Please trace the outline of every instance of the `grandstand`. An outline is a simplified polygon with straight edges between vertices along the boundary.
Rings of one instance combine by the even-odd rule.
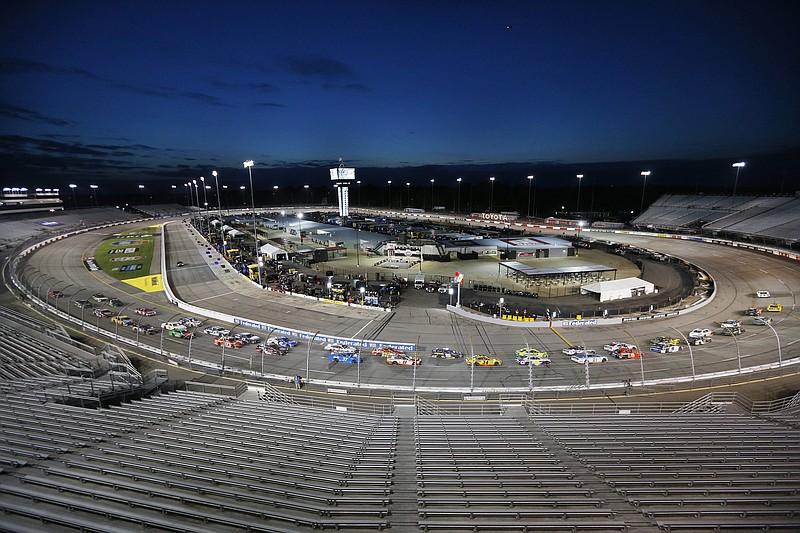
[[[708,196],[676,195],[671,194],[662,196],[643,213],[631,221],[634,226],[658,230],[675,231],[693,231],[705,235],[737,239],[758,237],[780,245],[793,246],[800,243],[800,197]]]
[[[798,531],[800,522],[800,394],[777,402],[754,402],[734,393],[713,393],[691,403],[610,403],[598,405],[517,399],[495,409],[415,398],[414,404],[362,404],[333,399],[326,405],[306,394],[289,395],[268,384],[238,396],[175,389],[168,383],[135,378],[135,369],[124,369],[125,357],[109,357],[61,339],[64,330],[47,333],[50,327],[0,308],[0,369],[0,507],[3,531],[24,532],[43,531],[129,532],[143,530],[201,532],[253,531],[279,533],[316,530],[477,531],[540,531],[779,530]],[[129,393],[111,398],[114,389]]]

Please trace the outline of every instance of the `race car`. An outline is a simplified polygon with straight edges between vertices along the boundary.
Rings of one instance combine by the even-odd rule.
[[[392,365],[397,365],[410,366],[421,365],[422,363],[420,358],[413,357],[405,355],[393,355],[387,357],[386,360],[387,364]]]
[[[759,316],[762,314],[763,310],[760,308],[754,307],[752,307],[747,309],[746,314],[749,316]]]
[[[590,354],[588,353],[582,353],[571,356],[571,361],[581,364],[590,364],[603,363],[608,361],[608,356],[602,355],[595,353]]]
[[[548,358],[550,353],[536,349],[535,348],[526,347],[515,350],[515,356],[519,357]]]
[[[515,358],[515,362],[519,365],[526,366],[537,366],[546,365],[551,363],[551,359],[549,357],[531,356],[533,355],[521,356],[517,355]]]
[[[621,348],[610,353],[616,358],[621,359],[633,359],[641,357],[641,352],[634,348]]]
[[[92,300],[99,303],[104,302],[108,300],[108,297],[107,297],[101,293],[97,293],[92,296]]]
[[[48,298],[62,298],[64,297],[64,293],[62,291],[58,290],[50,290],[48,293]]]
[[[466,364],[469,366],[502,366],[502,360],[497,358],[482,354],[480,354],[466,359]]]
[[[200,326],[201,322],[199,319],[192,317],[184,317],[180,319],[179,318],[178,322],[188,327],[195,327]]]
[[[167,332],[169,336],[184,339],[190,339],[194,337],[194,333],[184,330],[172,329]]]
[[[753,320],[753,324],[756,325],[767,325],[771,324],[772,320],[770,317],[755,317]]]
[[[614,341],[608,344],[604,345],[603,349],[610,352],[614,352],[621,349],[631,349],[636,350],[637,348],[635,345],[623,342]]]
[[[227,335],[231,332],[229,330],[221,326],[208,326],[203,329],[203,332],[206,334],[216,336],[222,336]],[[185,329],[186,326],[180,323],[176,323]]]
[[[280,337],[275,337],[269,341],[288,348],[293,348],[298,346],[298,341],[289,338],[284,336]]]
[[[682,348],[682,346],[675,344],[655,344],[650,347],[650,351],[664,354],[665,353],[674,353],[680,351]]]
[[[232,337],[246,344],[256,344],[261,341],[260,337],[254,334],[248,333],[237,333]]]
[[[133,331],[136,332],[148,334],[154,334],[160,330],[151,325],[147,324],[143,324],[139,323],[141,324],[136,324],[132,326]]]
[[[134,313],[139,315],[146,316],[154,316],[158,313],[153,309],[140,307],[141,308],[138,308],[134,309]]]
[[[651,340],[650,343],[651,345],[664,344],[671,344],[678,345],[682,343],[681,339],[664,336],[660,336]]]
[[[572,345],[568,347],[563,349],[562,348],[562,353],[566,355],[574,355],[579,353],[583,353],[586,350],[584,346],[580,345]]]
[[[328,350],[334,353],[353,354],[359,353],[356,347],[348,345],[337,343],[333,343],[326,345],[324,349]]]
[[[738,327],[728,327],[722,329],[721,334],[727,336],[737,336],[742,334],[745,332],[744,328]]]
[[[730,328],[741,327],[742,325],[742,321],[740,320],[734,319],[730,319],[722,322],[720,325],[723,328]]]
[[[709,337],[698,337],[694,338],[689,338],[688,340],[688,344],[692,346],[697,346],[706,344],[711,342],[712,339]]]
[[[286,355],[288,352],[288,348],[282,347],[277,345],[273,345],[266,343],[260,343],[256,348],[256,353],[263,353],[267,355],[276,355],[274,356]]]
[[[118,315],[111,318],[112,322],[119,325],[129,326],[134,324],[134,320],[126,315]]]
[[[350,363],[363,363],[363,358],[354,353],[337,352],[335,351],[328,356],[329,361],[335,362]]]
[[[73,302],[76,307],[81,308],[89,308],[93,307],[92,303],[90,301],[86,300],[77,300]]]
[[[707,328],[696,328],[689,332],[688,337],[692,338],[705,337],[710,337],[714,335],[713,331]]]
[[[182,331],[187,329],[186,326],[178,322],[166,322],[161,324],[161,328],[167,331],[174,330],[172,329],[180,330]]]
[[[116,298],[113,298],[108,301],[108,305],[112,307],[122,307],[126,304],[120,300]]]
[[[219,336],[214,339],[214,344],[218,346],[222,346],[230,348],[238,349],[243,347],[244,343],[241,341],[230,337],[224,336]]]
[[[778,303],[770,303],[767,307],[767,311],[770,312],[782,312],[782,305]]]
[[[441,348],[436,348],[431,351],[431,357],[436,358],[455,359],[459,359],[464,357],[463,353],[451,348],[447,347],[439,347]]]
[[[113,316],[113,312],[108,309],[95,309],[94,311],[94,315],[99,318],[104,318]]]
[[[373,356],[391,357],[392,356],[402,356],[406,353],[391,347],[385,346],[375,349],[371,352]]]

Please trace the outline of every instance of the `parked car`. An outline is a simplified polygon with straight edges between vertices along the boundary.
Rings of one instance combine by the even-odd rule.
[[[759,316],[762,314],[763,310],[760,308],[754,307],[752,307],[747,309],[746,314],[749,316]]]
[[[738,327],[729,327],[727,328],[723,328],[721,332],[723,334],[721,335],[730,336],[737,336],[742,334],[745,332],[744,328]]]
[[[397,365],[410,366],[421,365],[422,363],[420,358],[413,357],[405,355],[392,355],[386,358],[387,364],[392,365]]]
[[[93,307],[92,303],[87,300],[77,300],[73,302],[76,307],[83,308],[89,308]]]
[[[770,317],[755,317],[753,320],[753,324],[756,325],[767,325],[771,324],[772,320]]]
[[[135,309],[134,308],[134,313],[139,315],[146,316],[151,317],[149,316],[154,316],[158,313],[153,309],[140,307]]]
[[[549,353],[545,351],[537,350],[539,349],[528,347],[520,348],[515,351],[515,357],[532,357],[545,358],[549,357]]]
[[[498,358],[482,354],[479,354],[472,357],[466,359],[466,365],[471,366],[475,365],[478,366],[502,366],[502,360]]]
[[[777,303],[770,303],[767,307],[767,311],[770,312],[781,312],[783,308],[781,304]]]
[[[689,332],[688,337],[692,338],[705,337],[710,337],[714,335],[713,331],[707,328],[696,328]]]
[[[363,363],[363,358],[354,353],[349,353],[333,351],[328,357],[329,361],[337,362],[350,363]]]
[[[581,364],[589,364],[604,363],[608,361],[608,356],[602,355],[595,353],[590,354],[586,353],[581,353],[571,356],[571,361]]]
[[[124,307],[125,303],[120,300],[116,298],[113,298],[108,301],[108,305],[112,307]]]
[[[110,317],[114,314],[111,310],[107,309],[95,309],[94,311],[94,315],[99,318],[105,318]]]
[[[91,297],[94,301],[99,303],[102,302],[108,301],[108,297],[107,297],[101,293],[96,293],[98,294],[95,294]]]
[[[566,355],[573,355],[584,352],[585,351],[585,347],[581,345],[572,345],[568,347],[563,349],[562,348],[562,353]]]
[[[221,326],[208,326],[203,329],[203,332],[206,334],[216,336],[222,336],[227,335],[231,332],[228,329]],[[185,328],[184,324],[177,323],[179,324]]]
[[[174,337],[184,339],[189,339],[194,338],[194,333],[184,330],[173,329],[167,331],[168,335]]]
[[[214,339],[214,344],[218,346],[225,346],[223,347],[238,349],[243,347],[244,343],[241,341],[230,337],[224,336],[219,336]]]
[[[447,347],[441,347],[439,348],[434,348],[431,352],[431,357],[436,358],[455,359],[459,359],[464,357],[463,353],[451,348]]]
[[[451,285],[448,283],[443,283],[445,284],[441,284],[438,288],[438,293],[443,294],[447,294]]]
[[[771,293],[769,291],[765,290],[760,290],[756,292],[756,297],[759,298],[769,298],[771,297]]]
[[[183,331],[187,329],[186,326],[178,322],[166,322],[161,324],[161,328],[168,331],[175,329],[178,330]]]

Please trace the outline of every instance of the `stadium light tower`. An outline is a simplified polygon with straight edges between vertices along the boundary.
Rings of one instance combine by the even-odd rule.
[[[577,197],[576,208],[576,212],[580,212],[580,197],[581,183],[584,176],[583,174],[579,174],[575,177],[577,177],[578,183]]]
[[[406,182],[407,190],[407,206],[410,207],[411,207],[410,194],[410,182]]]
[[[529,184],[528,205],[527,214],[527,218],[531,218],[531,188],[534,177],[533,175],[532,175],[527,176],[527,177]]]
[[[741,169],[741,168],[745,167],[746,163],[744,162],[739,162],[732,164],[732,167],[736,168],[736,174],[734,186],[733,190],[733,194],[735,197],[737,188],[738,182],[739,173]]]
[[[212,175],[215,179],[216,188],[217,196],[218,210],[218,214],[220,221],[221,225],[222,223],[221,206],[221,199],[219,191],[218,173],[215,169],[213,172],[212,170]]]
[[[72,191],[74,206],[76,208],[77,208],[77,204],[75,190],[77,187],[77,185],[75,184],[69,184],[69,187]]]
[[[388,204],[388,208],[391,209],[391,188],[392,180],[387,180],[387,195],[388,199],[387,204]]]
[[[91,184],[90,187],[92,189],[92,193],[93,193],[95,207],[98,207],[97,198],[97,193],[98,185],[94,184]]]
[[[431,193],[432,211],[433,211],[435,206],[434,195],[434,187],[435,179],[430,179],[431,187]]]
[[[260,255],[258,247],[258,240],[257,235],[255,211],[252,175],[252,168],[254,164],[254,160],[248,160],[243,162],[244,168],[247,168],[249,175],[251,196],[252,218],[253,225],[254,243],[255,247],[254,252],[257,260],[258,270],[258,283],[261,287],[261,266]]]
[[[493,205],[493,191],[494,187],[495,177],[490,177],[491,187],[490,199],[489,208],[489,213],[493,212],[492,211]]]
[[[651,173],[650,171],[643,171],[642,170],[641,175],[644,179],[643,184],[643,188],[640,206],[640,215],[643,211],[643,207],[645,195],[645,191],[647,178]]]
[[[456,180],[458,185],[457,194],[457,202],[455,211],[456,213],[460,212],[460,191],[462,179],[462,177],[458,177]]]

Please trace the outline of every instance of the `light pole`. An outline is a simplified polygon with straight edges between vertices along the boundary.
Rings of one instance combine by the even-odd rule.
[[[360,250],[359,252],[360,244],[360,240],[359,236],[360,224],[355,224],[356,236],[356,242],[355,247],[356,255],[357,267],[361,268],[360,267]]]
[[[435,206],[434,199],[434,187],[435,179],[430,179],[431,187],[431,205],[432,209],[431,210],[433,211]]]
[[[738,182],[739,173],[741,169],[741,168],[745,167],[746,163],[744,162],[739,162],[732,164],[732,167],[736,168],[736,174],[734,186],[733,190],[733,194],[735,197],[737,188]]]
[[[257,232],[256,225],[255,211],[252,176],[252,168],[254,164],[254,160],[246,160],[243,164],[248,170],[250,181],[251,200],[253,229],[255,249],[254,250],[256,256],[259,256]],[[262,282],[261,277],[261,262],[257,260],[258,268],[258,283],[260,287]],[[244,189],[244,185],[240,188]]]
[[[307,382],[309,382],[309,370],[310,350],[313,343],[315,339],[321,331],[317,331],[308,342],[307,352],[306,365],[306,370],[305,374]],[[263,374],[263,369],[262,370],[262,376]],[[262,367],[263,368],[263,364]]]
[[[776,338],[778,351],[779,361],[779,370],[782,365],[782,356],[780,340],[776,331],[773,327],[769,322],[766,322],[766,324],[770,329],[772,331]]]
[[[410,207],[411,207],[410,194],[410,182],[406,182],[407,190],[407,206]]]
[[[98,185],[94,184],[91,184],[90,187],[92,190],[94,201],[94,206],[98,208],[97,197],[97,193]]]
[[[458,177],[456,181],[457,181],[457,200],[455,212],[457,213],[460,212],[460,191],[462,179],[462,177]]]
[[[75,190],[77,187],[77,185],[75,184],[69,184],[69,188],[70,188],[72,192],[73,198],[74,207],[77,208],[77,203]]]
[[[274,185],[273,188],[273,203],[276,207],[277,205],[277,194],[279,187],[278,185]]]
[[[643,211],[643,207],[645,195],[646,184],[647,178],[651,173],[650,171],[642,171],[640,176],[643,176],[643,187],[639,213],[641,214]]]
[[[531,218],[531,188],[534,177],[533,175],[532,175],[527,176],[527,177],[529,185],[528,197],[528,201],[527,218]]]
[[[70,310],[74,297],[76,296],[85,290],[87,290],[86,288],[82,288],[77,291],[71,296],[70,297],[68,301],[68,308],[67,312],[68,316],[71,316]]]
[[[693,381],[695,378],[695,365],[694,361],[692,345],[691,345],[686,337],[680,330],[676,328],[671,326],[671,328],[679,334],[683,339],[686,343],[689,351],[692,373]]]
[[[361,180],[357,180],[358,198],[358,203],[360,207],[362,205],[361,200]]]
[[[198,208],[198,213],[200,212],[199,192],[197,188],[197,180],[192,180],[192,182],[191,182],[194,186],[194,190],[197,208]],[[199,230],[202,234],[202,222],[199,224],[201,227]],[[198,218],[200,218],[200,215],[198,214]]]
[[[581,183],[584,176],[583,174],[579,174],[575,177],[577,177],[578,183],[577,197],[576,208],[576,212],[580,212],[580,199]]]
[[[141,204],[144,205],[144,190],[145,186],[143,184],[139,184],[138,187],[140,194],[140,196]]]
[[[228,212],[229,208],[228,186],[228,185],[223,184],[223,190],[225,193],[225,199],[226,213]]]
[[[300,241],[301,245],[303,243],[302,226],[302,221],[304,216],[304,212],[299,212],[297,213],[298,223],[298,232],[300,237]]]
[[[309,190],[310,186],[306,184],[306,185],[303,186],[305,190],[306,201],[306,205],[309,205]]]
[[[45,273],[46,274],[43,274],[44,278],[37,288],[37,300],[40,300],[40,293],[41,289],[45,282],[51,279],[56,279],[52,276],[50,276]]]
[[[242,185],[239,187],[242,195],[242,205],[246,205],[245,201],[245,193],[246,187],[243,185]]]
[[[388,179],[387,184],[387,204],[389,209],[391,209],[391,185],[392,181]]]
[[[740,374],[742,370],[741,362],[741,358],[740,347],[738,343],[738,340],[736,335],[732,333],[731,336],[734,341],[736,346],[738,370]]]
[[[219,191],[218,173],[215,169],[213,172],[212,170],[212,175],[215,179],[217,197],[218,211],[218,216],[220,220],[220,224],[222,225],[221,202],[220,192]]]
[[[490,195],[489,212],[490,213],[492,212],[493,204],[493,191],[494,187],[495,177],[490,177],[491,189]]]

